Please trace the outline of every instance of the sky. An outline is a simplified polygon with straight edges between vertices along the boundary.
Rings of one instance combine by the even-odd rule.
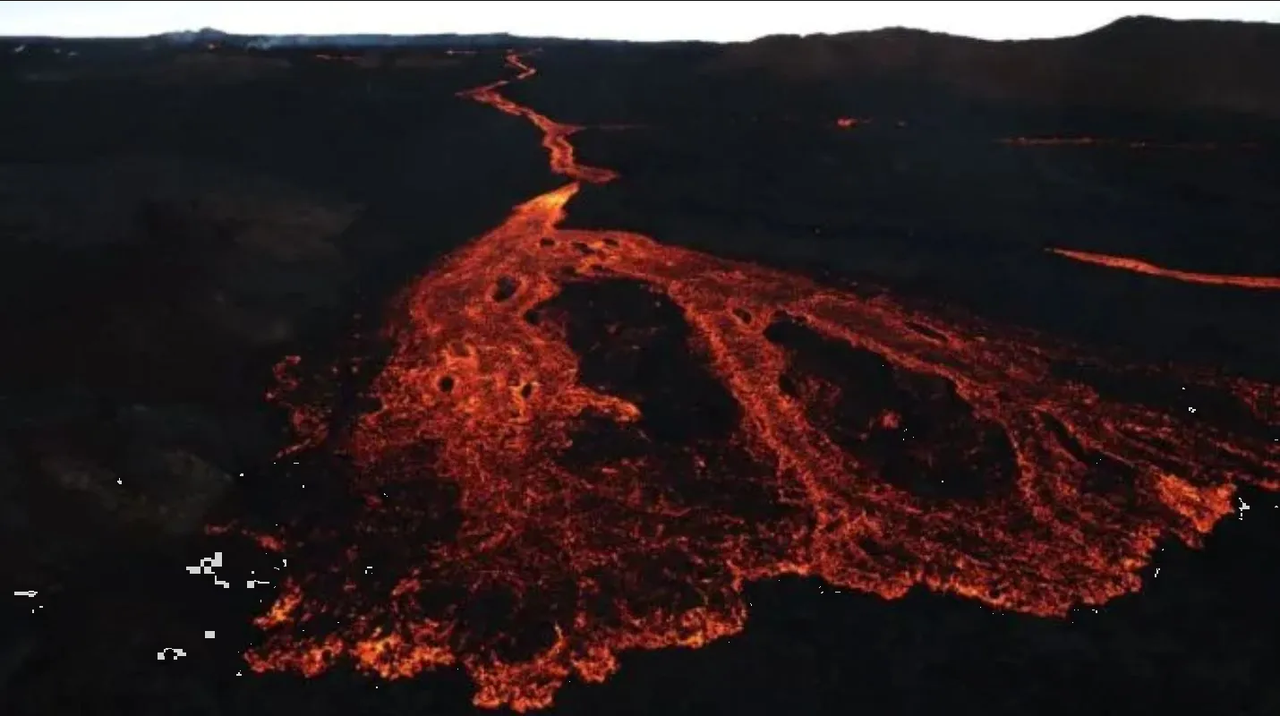
[[[488,33],[602,39],[744,41],[771,34],[831,33],[902,26],[989,39],[1019,39],[1073,35],[1092,30],[1125,15],[1151,15],[1176,19],[1229,19],[1280,22],[1280,2],[1084,2],[963,2],[959,1],[919,2],[692,1],[541,2],[533,0],[473,2],[306,2],[302,0],[231,2],[142,2],[0,2],[0,36],[136,36],[207,27],[244,34],[322,34],[383,33],[387,34]]]

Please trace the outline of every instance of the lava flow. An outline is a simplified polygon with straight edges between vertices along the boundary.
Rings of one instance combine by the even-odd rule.
[[[1165,268],[1138,259],[1088,252],[1055,248],[1048,248],[1048,252],[1078,261],[1104,267],[1191,283],[1226,286],[1266,290],[1280,290],[1280,277],[1215,274],[1195,272]]]
[[[347,514],[330,524],[282,529],[279,539],[297,572],[259,624],[267,640],[247,657],[253,669],[319,673],[339,662],[392,679],[447,665],[463,668],[477,684],[476,705],[524,710],[546,707],[567,678],[599,682],[616,670],[623,650],[701,645],[744,629],[744,583],[786,575],[808,575],[892,600],[917,585],[1021,612],[1052,617],[1136,591],[1157,541],[1171,536],[1193,545],[1233,508],[1234,487],[1242,481],[1278,489],[1280,388],[1241,379],[1104,367],[1082,361],[1067,345],[968,319],[939,318],[884,297],[833,289],[801,276],[662,244],[636,233],[562,229],[567,204],[584,183],[607,183],[615,173],[576,162],[567,127],[501,96],[499,81],[464,94],[542,128],[553,171],[574,181],[516,207],[506,222],[451,254],[406,290],[387,334],[393,351],[367,392],[370,408],[343,426],[320,427],[314,404],[294,405],[300,440],[315,445],[313,430],[329,430],[327,446],[350,458]],[[1161,387],[1202,407],[1199,415],[1148,399]],[[675,430],[665,400],[693,406],[692,431]],[[685,362],[679,370],[653,360],[664,345]],[[523,80],[536,72],[514,55],[507,59]],[[1124,388],[1154,385],[1134,401]]]

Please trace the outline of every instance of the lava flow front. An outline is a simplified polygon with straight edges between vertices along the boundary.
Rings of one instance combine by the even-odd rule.
[[[567,137],[574,131],[506,98],[498,82],[464,94],[540,127],[553,170],[573,182],[518,206],[504,224],[449,255],[407,289],[386,333],[393,351],[367,392],[370,408],[341,425],[321,425],[320,410],[284,380],[275,397],[294,410],[300,442],[350,457],[347,513],[331,524],[285,527],[276,535],[296,572],[259,624],[267,640],[248,657],[253,668],[317,674],[343,661],[390,679],[444,666],[462,667],[477,683],[476,705],[524,710],[546,707],[566,679],[604,680],[624,650],[703,645],[745,627],[744,583],[792,573],[893,599],[918,585],[1030,614],[1059,617],[1078,604],[1096,605],[1140,588],[1140,572],[1160,539],[1171,536],[1193,545],[1233,508],[1234,487],[1243,480],[1275,490],[1280,457],[1274,434],[1280,389],[1246,380],[1089,364],[1063,344],[967,319],[939,318],[883,296],[832,289],[805,277],[657,243],[636,233],[558,229],[582,183],[607,183],[615,173],[577,163]],[[1162,390],[1181,402],[1175,411],[1157,399]],[[522,80],[536,71],[511,55]],[[673,418],[671,400],[689,408]],[[1126,389],[1147,386],[1135,401]]]

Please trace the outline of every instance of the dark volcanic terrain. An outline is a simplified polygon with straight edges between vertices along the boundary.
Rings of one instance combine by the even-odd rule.
[[[1076,38],[999,44],[908,30],[763,40],[738,45],[557,42],[516,46],[263,49],[150,41],[0,40],[0,553],[11,598],[0,624],[0,712],[7,714],[437,714],[549,708],[551,713],[1136,714],[1174,708],[1220,714],[1280,714],[1280,580],[1280,78],[1280,26],[1129,19]],[[219,552],[218,578],[185,570]]]

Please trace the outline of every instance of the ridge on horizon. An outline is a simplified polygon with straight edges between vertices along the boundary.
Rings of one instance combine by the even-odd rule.
[[[488,33],[394,33],[364,32],[342,33],[254,33],[228,32],[209,26],[137,36],[101,36],[71,37],[52,35],[0,36],[0,41],[115,41],[119,42],[157,40],[179,44],[185,42],[203,42],[216,39],[294,41],[311,45],[338,40],[353,44],[361,41],[401,45],[420,39],[455,38],[507,38],[519,40],[637,44],[696,44],[741,45],[785,39],[851,39],[855,37],[894,35],[911,35],[952,38],[987,44],[1002,44],[1066,40],[1115,31],[1193,26],[1197,27],[1280,26],[1280,22],[1204,19],[1173,19],[1150,15],[1126,15],[1088,31],[1070,35],[993,40],[934,30],[898,25],[894,25],[871,29],[801,34],[785,33],[763,35],[750,40],[730,41],[698,40],[634,40],[610,38],[523,35],[507,31]]]
[[[1149,15],[1126,15],[1087,31],[1069,35],[994,40],[947,32],[897,25],[867,30],[811,33],[807,34],[781,33],[766,35],[748,41],[719,44],[749,44],[763,41],[821,39],[847,40],[872,36],[913,36],[962,40],[974,43],[999,45],[1004,44],[1050,42],[1083,38],[1117,32],[1165,29],[1176,27],[1186,28],[1223,27],[1274,27],[1280,30],[1280,23],[1257,21],[1202,19],[1175,19]]]

